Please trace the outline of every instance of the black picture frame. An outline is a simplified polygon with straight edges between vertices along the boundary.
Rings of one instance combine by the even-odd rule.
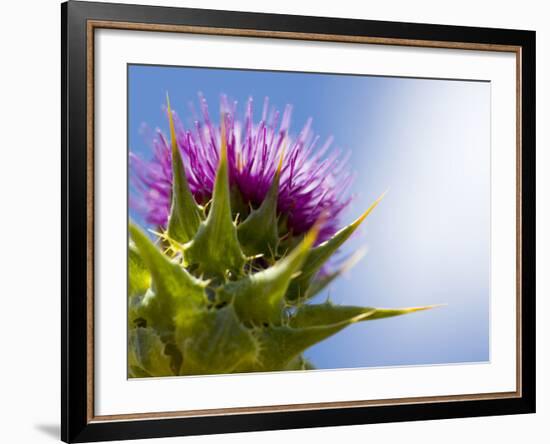
[[[62,215],[62,312],[61,439],[66,442],[82,442],[300,428],[528,413],[535,412],[535,110],[535,31],[528,31],[347,19],[252,13],[70,1],[61,5],[62,103]],[[87,124],[91,114],[87,104],[87,80],[90,73],[87,63],[87,41],[89,20],[265,31],[412,40],[449,43],[457,42],[490,45],[511,45],[520,48],[521,104],[520,212],[521,278],[518,289],[521,293],[519,344],[521,352],[521,396],[495,399],[450,400],[446,401],[330,408],[306,410],[240,413],[226,415],[97,421],[90,417],[89,376],[92,371],[88,358],[90,337],[93,333],[93,323],[87,298],[90,282],[90,252],[89,207],[90,191],[88,146],[90,135]]]

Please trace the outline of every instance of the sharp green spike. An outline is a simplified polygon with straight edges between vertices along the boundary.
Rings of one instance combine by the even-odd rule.
[[[311,250],[303,265],[301,275],[292,282],[287,293],[287,301],[291,303],[302,301],[307,298],[307,292],[312,280],[323,265],[332,255],[353,233],[378,204],[382,199],[384,195],[382,195],[357,219],[349,225],[340,230],[331,238]]]
[[[260,344],[261,353],[259,359],[259,364],[263,371],[283,370],[288,366],[290,362],[311,346],[333,335],[351,324],[360,321],[369,314],[362,314],[350,319],[330,325],[293,328],[289,326],[275,326],[261,329],[256,333]]]
[[[230,373],[239,368],[250,367],[258,357],[259,352],[258,343],[251,331],[246,328],[239,321],[231,304],[221,309],[198,312],[196,321],[189,325],[188,320],[184,317],[176,319],[176,341],[179,345],[184,357],[181,373],[186,375]]]
[[[172,171],[173,175],[172,186],[172,193],[170,213],[168,221],[167,232],[169,238],[176,241],[181,244],[185,243],[192,239],[197,231],[202,218],[202,211],[195,201],[189,187],[180,152],[178,147],[172,113],[169,99],[167,93],[167,103],[171,141]]]
[[[430,305],[428,306],[417,307],[401,308],[396,309],[386,308],[375,308],[376,311],[369,316],[366,320],[370,321],[380,319],[403,315],[420,311],[427,310],[443,306],[441,305]]]
[[[390,309],[381,308],[337,305],[327,302],[327,303],[311,305],[305,305],[297,309],[295,313],[289,320],[289,326],[296,328],[301,328],[334,324],[346,321],[361,316],[361,321],[368,321],[407,314],[419,311],[428,310],[436,306],[410,307],[406,308]]]
[[[170,363],[170,357],[164,353],[165,346],[159,337],[152,328],[137,328],[129,331],[128,344],[128,359],[129,377],[136,377],[163,376],[174,376]]]
[[[262,352],[258,361],[265,371],[286,369],[304,351],[311,346],[333,335],[353,323],[401,315],[433,308],[434,306],[417,307],[398,309],[378,309],[369,307],[336,306],[329,303],[317,305],[308,305],[301,307],[291,319],[287,326],[275,326],[262,329],[257,333]]]
[[[235,282],[231,282],[220,288],[220,299],[225,300],[233,300],[236,312],[241,321],[249,325],[260,325],[264,323],[280,326],[285,294],[293,276],[299,271],[318,234],[318,227],[314,226],[299,245],[287,256],[268,269],[255,273]]]
[[[237,231],[239,240],[245,254],[251,256],[262,254],[268,258],[272,256],[276,253],[279,242],[279,238],[277,216],[277,205],[279,182],[284,152],[280,158],[279,164],[272,183],[265,198],[259,208],[252,211],[249,215],[238,227]]]
[[[147,326],[154,326],[163,338],[173,332],[173,320],[175,316],[184,313],[191,313],[205,306],[206,302],[205,288],[207,283],[194,277],[178,264],[171,261],[165,256],[158,249],[140,229],[130,224],[130,234],[140,254],[152,277],[152,291],[147,293],[137,311],[148,322]]]
[[[222,138],[220,159],[215,182],[211,206],[206,221],[201,223],[195,237],[184,246],[184,253],[186,262],[197,266],[198,271],[208,277],[226,278],[229,271],[232,276],[241,276],[246,259],[240,246],[237,235],[236,228],[233,222],[231,213],[228,170],[227,149],[225,138],[225,125],[222,118]]]
[[[297,309],[296,313],[289,320],[289,326],[295,328],[301,328],[330,325],[340,323],[361,315],[368,319],[377,309],[370,307],[340,306],[327,302],[327,303],[311,305],[305,305]]]

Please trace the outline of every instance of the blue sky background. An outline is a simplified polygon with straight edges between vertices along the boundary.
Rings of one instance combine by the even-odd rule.
[[[159,127],[167,133],[167,122],[161,108],[168,90],[173,107],[188,126],[191,121],[188,103],[192,101],[197,105],[197,92],[202,91],[213,110],[217,109],[220,93],[239,101],[239,112],[250,95],[255,99],[255,121],[259,120],[264,97],[269,95],[271,104],[282,110],[287,103],[294,104],[291,132],[297,134],[309,116],[313,117],[313,130],[324,139],[333,134],[336,147],[352,151],[351,164],[358,174],[351,191],[357,196],[341,222],[346,225],[359,215],[384,191],[389,190],[383,201],[368,218],[360,234],[348,241],[345,250],[349,252],[366,245],[369,253],[346,276],[339,279],[330,287],[330,297],[336,303],[389,307],[447,304],[437,309],[394,318],[356,324],[310,349],[306,354],[318,368],[343,368],[398,365],[415,365],[489,361],[490,223],[490,83],[484,82],[232,70],[130,65],[129,70],[128,96],[129,101],[128,132],[130,150],[150,158],[150,149],[138,130],[145,121],[152,129]],[[131,213],[132,218],[139,221],[139,216]],[[319,299],[326,299],[327,291]]]

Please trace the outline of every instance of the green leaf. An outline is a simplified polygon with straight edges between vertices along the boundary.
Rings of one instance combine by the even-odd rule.
[[[221,374],[233,372],[239,368],[250,368],[257,358],[259,351],[257,342],[250,330],[246,329],[238,320],[232,305],[231,304],[219,309],[205,310],[196,314],[195,322],[189,323],[188,317],[176,318],[176,340],[183,353],[183,360],[182,373],[186,375]]]
[[[239,240],[245,254],[249,256],[253,256],[261,254],[267,257],[271,257],[276,254],[279,242],[277,211],[278,190],[284,152],[280,159],[279,164],[272,183],[265,198],[259,208],[252,211],[249,215],[238,227],[237,231]]]
[[[164,353],[165,346],[158,335],[150,328],[136,328],[129,331],[128,357],[129,377],[166,376],[174,375],[170,366],[170,357]]]
[[[134,244],[130,244],[128,250],[128,295],[131,297],[144,295],[151,284],[151,276],[148,270],[140,256]]]
[[[307,299],[307,292],[312,280],[321,268],[332,255],[353,233],[378,204],[384,196],[382,195],[357,219],[349,225],[340,230],[331,238],[312,249],[309,254],[302,268],[302,273],[291,284],[287,293],[287,301],[293,303]]]
[[[167,230],[168,237],[182,244],[191,240],[197,231],[202,218],[201,208],[197,205],[191,192],[188,183],[176,137],[172,113],[168,96],[167,94],[167,104],[169,120],[171,140],[172,170],[173,176],[171,206]]]
[[[289,326],[295,328],[301,328],[332,325],[360,318],[361,321],[368,321],[407,314],[434,308],[434,306],[412,307],[407,308],[391,309],[368,307],[334,305],[328,301],[327,303],[311,305],[305,305],[297,309],[295,313],[289,320]]]
[[[237,314],[241,320],[248,325],[260,325],[265,323],[277,325],[281,324],[285,293],[293,277],[300,269],[317,236],[318,227],[314,226],[299,245],[287,256],[281,259],[273,266],[234,282],[230,282],[219,289],[220,300],[233,300]]]
[[[225,137],[225,126],[222,122],[222,138],[220,159],[215,182],[211,207],[206,220],[201,223],[195,237],[183,247],[185,259],[188,264],[197,266],[198,273],[202,273],[208,277],[228,278],[228,273],[234,276],[241,276],[246,259],[240,247],[235,226],[232,220],[230,200],[227,153],[227,149]]]
[[[171,261],[165,256],[160,251],[141,230],[134,225],[130,224],[130,233],[143,261],[151,273],[152,279],[152,291],[147,292],[137,312],[146,320],[148,326],[152,326],[160,332],[163,337],[170,334],[174,328],[173,320],[175,315],[190,314],[206,306],[207,299],[205,289],[207,283],[194,277],[178,264]]]

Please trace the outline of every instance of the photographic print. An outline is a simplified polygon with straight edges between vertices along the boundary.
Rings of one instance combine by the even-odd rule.
[[[128,104],[128,378],[138,378],[282,371],[298,371],[489,362],[490,271],[491,267],[490,161],[491,83],[484,80],[421,78],[130,64],[127,68]]]
[[[535,412],[535,55],[536,37],[534,31],[71,1],[62,5],[62,150],[61,435],[65,442],[86,442],[531,413]]]

